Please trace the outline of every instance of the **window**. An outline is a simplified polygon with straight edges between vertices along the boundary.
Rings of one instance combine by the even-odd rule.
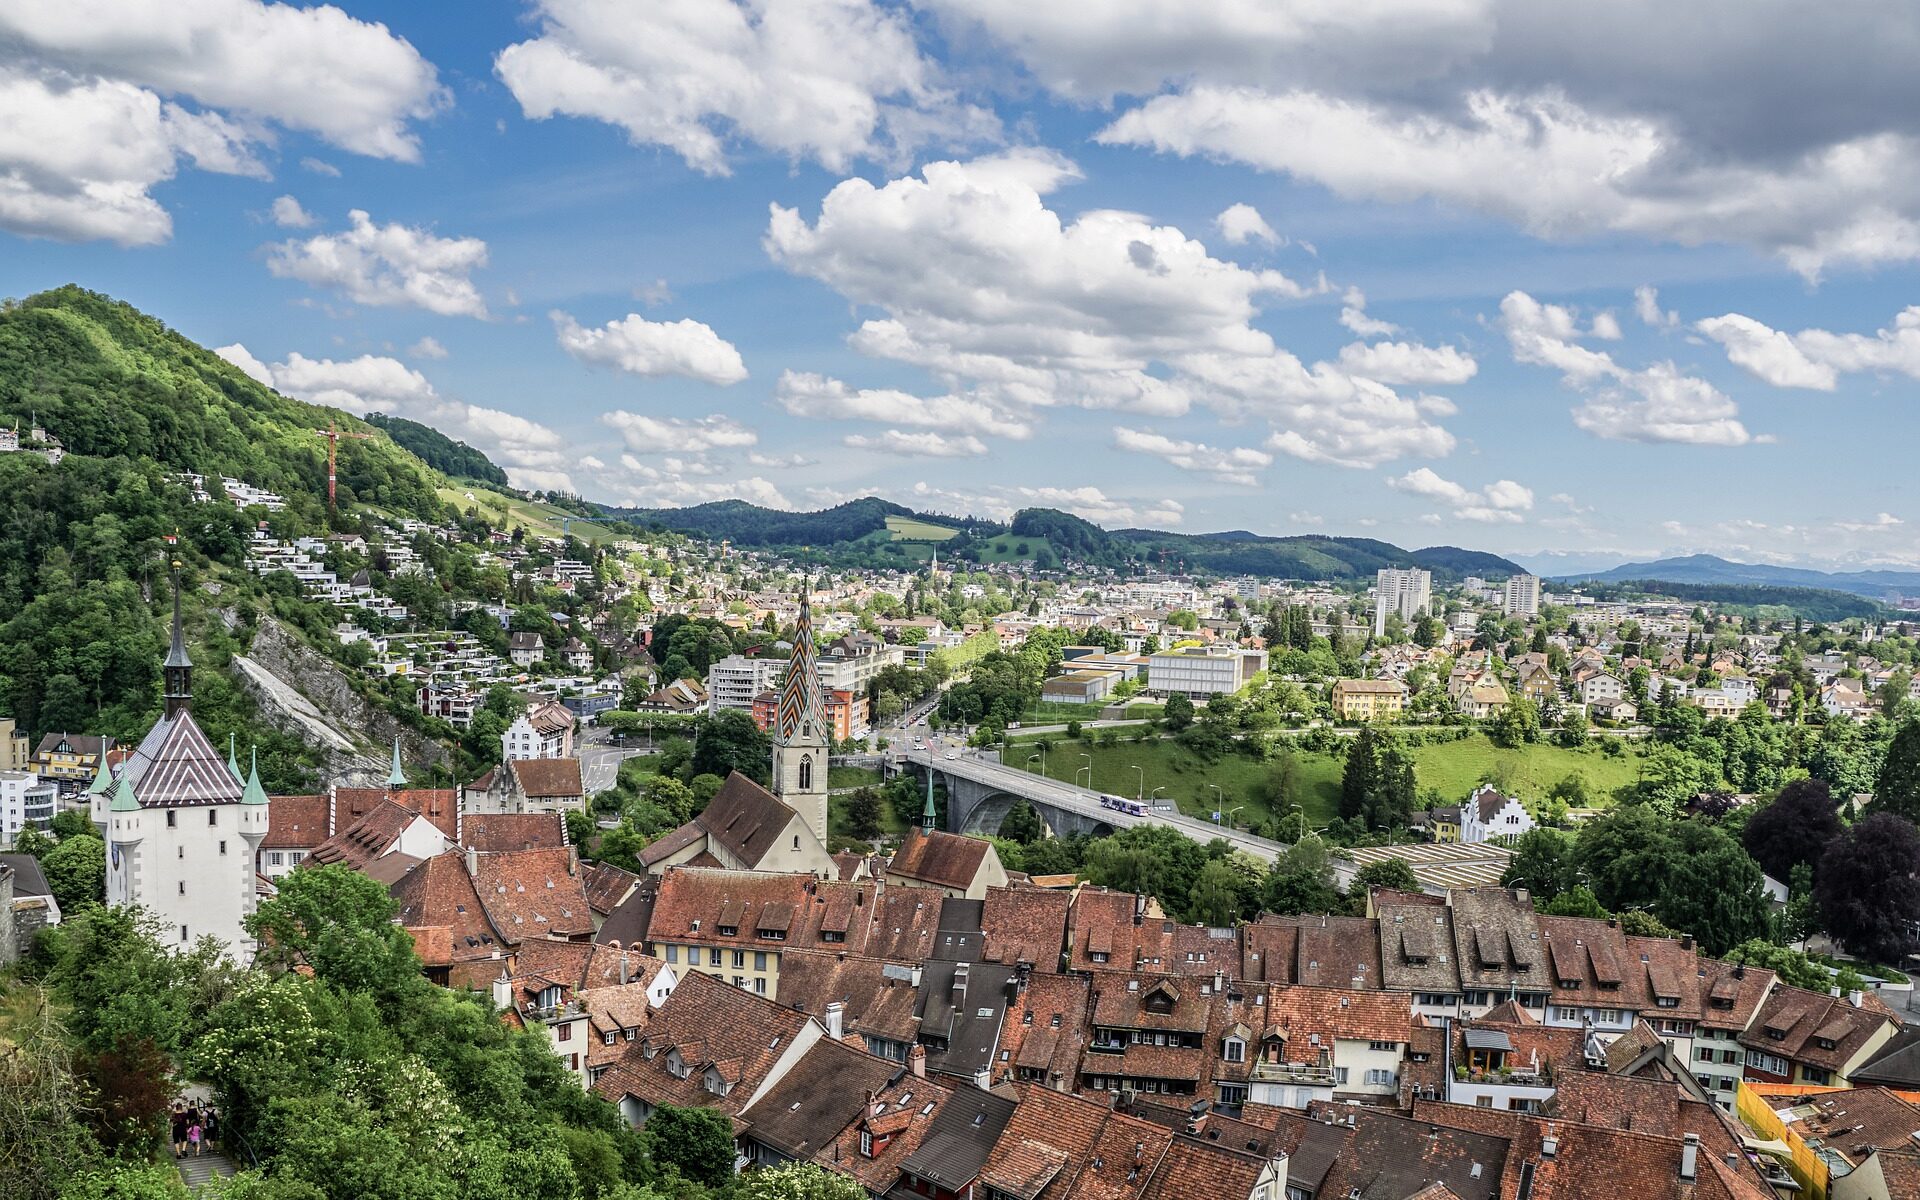
[[[721,950],[716,947],[709,949],[708,961],[708,965],[714,967],[719,967],[721,964]]]
[[[1248,1088],[1240,1085],[1221,1085],[1219,1089],[1219,1096],[1221,1105],[1242,1105],[1248,1100]]]
[[[283,852],[270,852],[268,856],[269,865],[274,866],[283,866],[285,857]]]
[[[227,855],[227,842],[223,838],[219,843],[219,854],[223,856]]]
[[[207,823],[209,827],[213,827],[217,825],[217,809],[209,809],[208,814],[208,819]]]
[[[180,928],[180,940],[183,944],[189,942],[189,935],[188,926],[182,925]]]
[[[731,954],[731,966],[736,969],[744,969],[745,965],[745,952],[742,950],[734,950]]]
[[[609,1030],[604,1033],[603,1038],[603,1044],[610,1046],[615,1044],[616,1036],[614,1031]]]
[[[813,784],[813,764],[810,756],[802,756],[799,768],[799,790],[804,791],[811,791]],[[796,836],[795,843],[797,848],[798,841]]]
[[[756,994],[765,995],[767,980],[763,977],[756,977],[753,982],[753,989]]]
[[[171,828],[175,828],[177,814],[173,811],[169,810],[166,814],[166,827]]]
[[[664,947],[665,957],[665,961],[670,964],[677,964],[679,960],[679,948],[677,945],[669,944]]]
[[[1368,1069],[1365,1073],[1365,1083],[1370,1086],[1390,1087],[1396,1084],[1396,1073],[1387,1069]]]
[[[555,1027],[555,1040],[563,1042],[572,1040],[573,1032],[573,1026],[571,1022],[563,1022]]]
[[[1373,1051],[1396,1052],[1400,1049],[1400,1043],[1393,1041],[1372,1040],[1369,1044],[1369,1049]]]
[[[870,1130],[862,1128],[859,1133],[859,1145],[861,1156],[869,1158],[873,1156],[874,1148],[872,1135]]]
[[[754,970],[764,972],[767,968],[767,953],[763,951],[756,951],[753,956],[754,960],[753,966]]]
[[[1233,1063],[1240,1063],[1245,1061],[1245,1042],[1237,1038],[1230,1038],[1225,1041],[1223,1049],[1223,1057],[1226,1062]]]
[[[1822,1086],[1828,1085],[1832,1079],[1830,1073],[1824,1069],[1806,1066],[1801,1066],[1801,1072],[1802,1081],[1807,1084]]]
[[[1555,1006],[1552,1011],[1554,1019],[1564,1021],[1573,1022],[1579,1020],[1580,1013],[1578,1008],[1561,1006]]]
[[[1095,951],[1090,953],[1090,959],[1096,963],[1106,963],[1109,959],[1108,953]]]

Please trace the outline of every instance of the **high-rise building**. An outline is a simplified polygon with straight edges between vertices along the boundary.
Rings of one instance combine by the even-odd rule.
[[[204,937],[214,937],[231,957],[245,966],[256,948],[243,923],[257,903],[255,871],[257,851],[268,830],[269,803],[256,767],[242,780],[236,763],[217,754],[191,713],[192,666],[183,641],[177,562],[173,582],[173,619],[170,651],[163,665],[164,712],[130,756],[113,767],[104,754],[89,792],[93,822],[101,828],[107,844],[106,903],[144,908],[162,921],[162,943],[186,949]]]
[[[1384,635],[1388,616],[1397,614],[1406,622],[1429,610],[1431,598],[1431,574],[1427,570],[1386,568],[1377,572],[1374,617],[1374,633],[1376,637]]]
[[[1509,577],[1505,584],[1503,610],[1506,615],[1533,616],[1538,615],[1540,587],[1540,577],[1530,574],[1520,574]]]
[[[824,847],[828,834],[828,767],[830,751],[830,733],[812,631],[809,599],[803,590],[787,675],[778,695],[773,731],[773,795],[800,814]]]

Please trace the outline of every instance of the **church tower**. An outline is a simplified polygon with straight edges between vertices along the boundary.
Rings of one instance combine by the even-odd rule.
[[[828,767],[831,742],[812,631],[810,601],[803,586],[792,655],[787,675],[778,696],[773,733],[772,772],[774,794],[801,815],[823,846],[827,843],[828,821]]]

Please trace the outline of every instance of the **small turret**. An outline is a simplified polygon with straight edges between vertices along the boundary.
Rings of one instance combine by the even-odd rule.
[[[114,782],[109,809],[113,813],[138,812],[140,808],[132,787],[124,776]]]
[[[393,743],[390,774],[386,785],[391,793],[406,788],[408,782],[403,772],[401,762],[400,739],[396,734]]]
[[[181,606],[179,572],[182,563],[177,558],[172,560],[170,569],[173,605],[171,636],[169,652],[163,664],[164,696],[164,712],[168,718],[190,709],[192,686],[192,664],[185,647]],[[175,540],[169,537],[170,544]]]
[[[242,805],[267,805],[269,800],[258,774],[257,763],[257,746],[252,750],[250,770],[245,780],[241,801]]]
[[[236,781],[245,781],[239,770],[237,761],[236,742],[235,734],[230,731],[229,736],[229,756],[227,761],[228,769]]]

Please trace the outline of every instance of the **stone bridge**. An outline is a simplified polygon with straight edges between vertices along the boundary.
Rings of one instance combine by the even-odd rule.
[[[983,754],[959,752],[948,758],[944,752],[929,749],[902,751],[890,761],[890,770],[909,772],[924,781],[929,774],[944,787],[948,798],[947,823],[951,832],[996,834],[1005,816],[1022,799],[1032,804],[1048,827],[1057,835],[1083,833],[1099,836],[1140,823],[1164,824],[1201,843],[1220,837],[1263,861],[1271,861],[1284,845],[1248,834],[1229,831],[1198,819],[1159,809],[1144,817],[1103,807],[1098,792],[1011,767]]]

